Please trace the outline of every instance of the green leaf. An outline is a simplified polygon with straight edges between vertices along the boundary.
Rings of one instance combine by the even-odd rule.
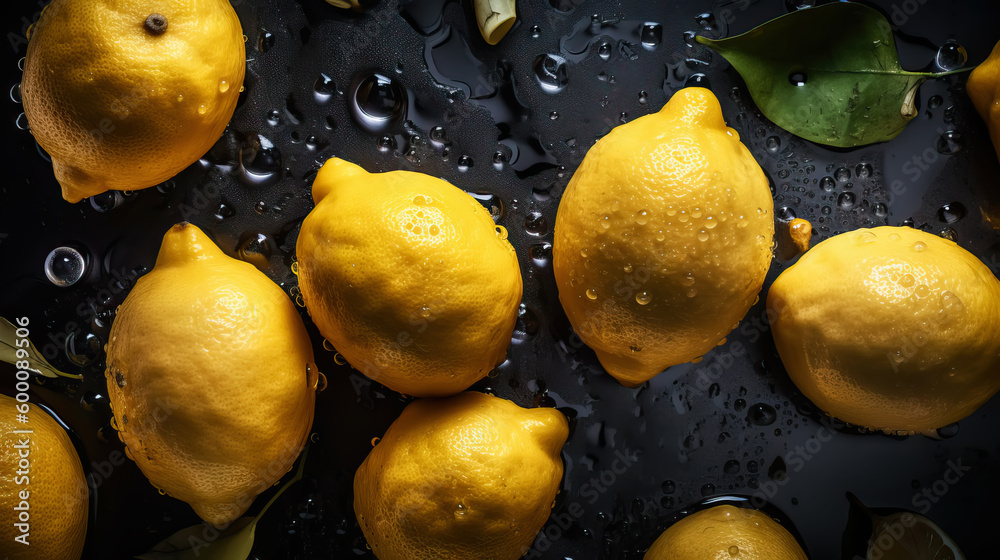
[[[217,531],[206,523],[184,528],[158,544],[145,554],[134,557],[138,560],[246,560],[250,554],[254,543],[256,525],[270,507],[285,490],[303,478],[305,461],[308,451],[308,446],[302,453],[296,473],[268,502],[254,518],[245,517],[238,520],[225,530]]]
[[[785,130],[816,143],[839,147],[855,147],[889,140],[895,137],[918,112],[913,101],[918,87],[926,79],[956,72],[929,73],[909,72],[901,68],[890,24],[880,12],[861,4],[838,2],[786,14],[735,37],[718,40],[698,36],[696,40],[721,54],[745,80],[753,99],[764,115]]]
[[[29,340],[26,347],[17,347],[17,340],[24,338],[17,335],[18,328],[4,318],[0,317],[0,361],[15,365],[17,361],[23,361],[23,358],[18,359],[17,352],[18,348],[27,352],[27,359],[32,367],[26,368],[33,372],[46,377],[55,378],[59,376],[76,379],[82,379],[82,375],[65,373],[57,369],[47,362],[43,356]]]

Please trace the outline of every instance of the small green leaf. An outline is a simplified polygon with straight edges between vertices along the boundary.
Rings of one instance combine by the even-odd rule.
[[[816,143],[839,147],[855,147],[889,140],[898,135],[918,111],[913,102],[917,89],[926,78],[946,75],[955,72],[931,73],[908,72],[901,68],[890,24],[880,12],[861,4],[837,2],[786,14],[735,37],[718,40],[698,36],[696,40],[721,54],[744,78],[754,102],[769,119],[789,132]]]
[[[18,348],[25,351],[30,365],[27,369],[33,372],[46,377],[55,378],[59,376],[76,379],[82,379],[82,375],[65,373],[57,369],[47,362],[43,356],[29,340],[26,346],[18,346],[18,340],[24,338],[17,335],[18,328],[4,318],[0,317],[0,361],[15,365],[17,361],[23,361],[24,358],[18,358],[17,353]]]
[[[158,544],[145,554],[134,557],[138,560],[246,560],[250,554],[254,542],[256,525],[270,507],[285,490],[303,478],[305,461],[308,451],[308,446],[302,453],[296,473],[265,505],[255,518],[241,518],[224,530],[217,531],[206,523],[184,528]]]

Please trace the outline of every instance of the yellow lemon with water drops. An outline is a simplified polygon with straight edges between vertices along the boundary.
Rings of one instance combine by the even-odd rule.
[[[659,112],[618,127],[592,147],[566,189],[558,208],[553,246],[553,264],[560,300],[577,335],[595,351],[603,367],[624,385],[637,386],[669,367],[697,358],[715,347],[748,311],[761,288],[772,257],[771,249],[774,229],[768,180],[734,130],[726,126],[717,98],[706,88],[688,88],[678,91]]]
[[[444,396],[458,393],[480,379],[504,359],[511,338],[522,293],[522,281],[515,251],[485,208],[465,192],[444,181],[424,174],[404,171],[371,174],[358,166],[334,157],[321,168],[312,187],[316,205],[303,222],[297,242],[297,273],[304,302],[318,329],[355,369],[392,389],[413,396]]]
[[[552,408],[524,409],[504,399],[472,391],[443,399],[420,399],[407,406],[359,467],[354,480],[354,510],[370,547],[379,560],[460,560],[471,559],[516,560],[524,554],[548,518],[564,472],[560,452],[568,437],[568,424],[563,414]]]
[[[11,560],[80,560],[88,524],[89,492],[80,460],[71,441],[61,425],[35,404],[20,403],[5,395],[0,395],[0,506],[0,557]],[[28,418],[24,424],[16,420],[20,414]]]
[[[311,342],[295,305],[278,286],[251,264],[228,257],[196,226],[183,222],[172,227],[165,235],[153,270],[139,279],[120,307],[113,322],[107,347],[107,384],[116,427],[129,455],[156,488],[189,504],[202,519],[218,527],[231,522],[247,510],[256,495],[270,487],[291,468],[307,438],[312,423],[319,373],[314,364]]]
[[[167,180],[203,156],[222,134],[235,109],[245,72],[244,38],[239,20],[228,0],[53,0],[43,11],[37,23],[31,28],[21,87],[24,109],[33,136],[50,157],[65,200],[72,202],[109,190],[135,190],[150,187]]]
[[[740,508],[729,505],[719,505],[692,514],[671,525],[654,543],[645,555],[643,560],[808,560],[806,555],[796,540],[785,528],[765,514],[754,509]]]
[[[888,226],[847,232],[818,243],[778,277],[769,291],[767,305],[775,319],[771,322],[776,346],[790,377],[803,394],[824,411],[844,421],[874,429],[895,432],[919,432],[937,429],[968,416],[1000,389],[1000,282],[979,259],[953,242],[914,228]]]
[[[986,123],[995,149],[1000,157],[1000,42],[998,42],[987,59],[970,73],[966,86],[966,90],[976,109]]]

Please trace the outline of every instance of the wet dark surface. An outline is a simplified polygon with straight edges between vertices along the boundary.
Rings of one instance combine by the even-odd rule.
[[[761,301],[724,343],[695,364],[677,365],[637,390],[619,386],[575,338],[559,305],[549,258],[558,197],[589,147],[612,127],[659,109],[674,91],[688,83],[711,87],[723,104],[724,114],[771,178],[778,218],[806,217],[815,227],[814,243],[835,233],[867,226],[909,223],[953,238],[997,271],[1000,266],[1000,168],[986,129],[964,93],[965,74],[925,83],[919,92],[920,115],[893,142],[852,150],[831,150],[794,138],[758,114],[741,80],[719,56],[689,41],[686,31],[717,37],[739,33],[808,1],[669,2],[521,1],[518,24],[496,48],[487,46],[476,29],[471,3],[454,1],[378,2],[364,15],[343,12],[319,0],[242,0],[236,7],[248,38],[246,91],[224,138],[204,159],[160,187],[68,204],[61,199],[51,168],[26,130],[16,89],[4,109],[5,178],[0,184],[0,316],[30,318],[33,341],[58,368],[85,376],[83,382],[38,380],[35,401],[47,403],[75,433],[85,467],[95,483],[86,558],[130,558],[198,519],[184,503],[159,495],[131,462],[115,465],[122,448],[110,427],[101,351],[113,314],[138,275],[152,267],[160,239],[170,225],[186,219],[205,229],[228,254],[253,261],[290,294],[295,285],[290,266],[299,223],[312,207],[309,187],[320,164],[335,154],[375,171],[406,169],[437,175],[478,196],[505,228],[522,261],[524,307],[506,363],[477,386],[526,406],[557,406],[571,418],[572,434],[563,454],[567,473],[551,519],[528,558],[638,558],[678,512],[715,496],[754,497],[798,535],[813,559],[854,558],[841,544],[849,511],[848,490],[872,507],[909,509],[925,514],[947,531],[972,559],[995,557],[991,528],[1000,491],[1000,400],[995,398],[940,439],[857,433],[826,420],[792,386],[775,352]],[[302,310],[329,387],[320,395],[305,479],[283,495],[259,524],[255,557],[262,559],[371,557],[354,519],[350,486],[354,470],[407,401],[335,362]],[[984,0],[874,2],[893,20],[904,69],[930,69],[940,46],[952,39],[965,47],[971,66],[985,59],[997,38],[998,6]],[[39,9],[35,1],[19,0],[5,10],[4,89],[16,86],[25,45],[16,38]],[[78,249],[89,263],[81,281],[59,288],[45,278],[44,261],[60,245]],[[955,463],[968,468],[954,483],[941,483]],[[774,260],[767,285],[790,263]]]

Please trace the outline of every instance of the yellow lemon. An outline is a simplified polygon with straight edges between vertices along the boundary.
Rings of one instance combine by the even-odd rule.
[[[80,560],[88,524],[88,490],[80,460],[72,443],[61,425],[39,407],[17,402],[11,397],[0,395],[0,505],[0,557],[11,560]],[[20,413],[27,417],[27,423],[20,423],[14,420]]]
[[[736,132],[725,124],[718,101],[707,88],[686,88],[676,93],[661,111],[618,127],[592,147],[565,190],[556,215],[553,264],[561,302],[577,335],[594,350],[604,368],[624,385],[637,386],[669,367],[695,359],[715,347],[748,311],[761,288],[770,262],[773,234],[772,202],[766,176],[740,141]]]
[[[420,399],[409,405],[376,445],[356,473],[354,483],[354,509],[369,545],[379,560],[448,560],[471,559],[516,560],[524,554],[549,516],[564,471],[559,453],[568,436],[568,424],[563,414],[552,408],[524,409],[507,400],[479,393],[470,392],[443,399]]]
[[[277,481],[292,465],[307,437],[313,418],[317,377],[310,340],[296,308],[280,288],[250,264],[226,256],[200,229],[184,222],[171,228],[165,235],[153,270],[139,279],[116,313],[107,347],[107,383],[116,426],[130,456],[154,486],[189,504],[202,519],[220,527],[236,519],[248,508],[254,497]]]
[[[740,508],[728,505],[719,505],[687,516],[668,528],[654,543],[645,555],[643,560],[807,560],[807,557],[793,536],[777,522],[757,510]]]
[[[233,113],[244,78],[245,56],[242,28],[228,0],[52,0],[31,30],[21,86],[25,114],[36,141],[51,157],[55,176],[66,200],[73,202],[109,190],[134,190],[151,187],[175,175],[203,155],[221,135]]]
[[[511,338],[523,289],[516,255],[503,229],[495,226],[488,212],[471,196],[447,182],[424,174],[402,171],[373,174],[341,159],[330,159],[319,172],[312,188],[316,205],[303,222],[297,242],[297,273],[306,308],[324,337],[359,371],[394,390],[414,396],[444,396],[463,391],[503,360]]]
[[[967,92],[975,107],[986,123],[994,146],[1000,157],[1000,42],[998,42],[987,59],[970,73],[966,87]]]
[[[768,294],[775,344],[790,376],[802,393],[827,413],[847,422],[885,431],[924,431],[939,428],[968,416],[1000,389],[1000,283],[983,263],[955,243],[912,228],[888,226],[842,233],[816,245],[776,279]]]

